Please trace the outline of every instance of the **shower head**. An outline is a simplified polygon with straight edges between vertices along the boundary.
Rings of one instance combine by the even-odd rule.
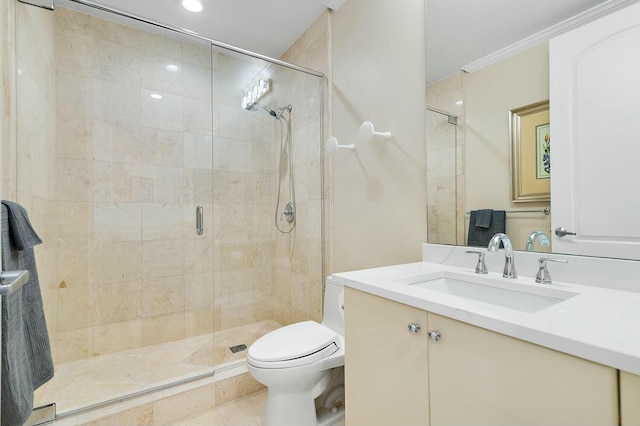
[[[254,102],[246,106],[247,111],[258,111],[261,109],[265,110],[267,112],[272,116],[277,119],[279,119],[279,117],[277,113],[273,110],[261,104],[257,103]]]

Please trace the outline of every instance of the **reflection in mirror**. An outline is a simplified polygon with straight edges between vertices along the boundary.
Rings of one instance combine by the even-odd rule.
[[[516,250],[551,251],[552,234],[551,217],[562,218],[561,200],[513,202],[511,181],[513,175],[510,167],[509,112],[550,99],[549,82],[549,42],[544,40],[604,16],[617,8],[628,7],[636,1],[629,1],[616,7],[609,2],[601,0],[578,0],[550,3],[544,8],[523,10],[529,6],[519,3],[517,13],[506,13],[515,3],[507,1],[492,3],[498,10],[491,9],[491,5],[484,3],[476,11],[471,3],[463,9],[453,9],[451,2],[427,0],[427,107],[458,117],[455,130],[449,129],[445,118],[432,110],[427,111],[427,156],[428,242],[447,244],[468,245],[469,212],[483,209],[506,210],[506,230]],[[505,36],[498,44],[474,57],[464,56],[473,47],[485,48],[483,33]],[[504,29],[504,22],[521,29],[545,14],[537,30],[515,37]],[[456,152],[455,165],[442,151],[445,138],[455,139]],[[481,32],[474,25],[480,21],[486,31]],[[451,184],[451,176],[455,176],[455,192]],[[571,249],[563,249],[564,253],[577,253]],[[551,118],[555,100],[551,99]],[[558,174],[553,173],[555,181],[559,182]],[[556,132],[551,121],[551,133]],[[546,208],[552,214],[544,214]],[[470,25],[455,25],[463,22]]]
[[[459,118],[455,130],[457,161],[453,164],[443,156],[442,149],[446,133],[438,120],[427,119],[427,146],[429,218],[433,219],[428,224],[429,240],[445,244],[467,244],[470,230],[470,212],[474,210],[489,209],[506,211],[506,230],[516,250],[551,251],[550,244],[541,245],[539,237],[530,242],[531,234],[544,235],[550,240],[551,217],[542,212],[550,205],[548,201],[537,201],[524,203],[512,201],[509,128],[509,111],[547,100],[549,95],[548,70],[548,44],[545,43],[473,73],[458,72],[428,86],[427,97],[429,107],[445,111],[454,111]],[[456,205],[445,205],[449,192],[445,170],[448,166],[453,168],[448,173],[458,178],[455,188],[459,194],[455,197]],[[450,238],[452,223],[455,223],[456,237]],[[428,111],[427,117],[435,113]]]

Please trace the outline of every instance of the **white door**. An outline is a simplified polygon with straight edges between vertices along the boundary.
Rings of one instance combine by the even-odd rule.
[[[640,97],[640,4],[635,4],[550,40],[550,106],[553,141],[551,153],[552,169],[551,188],[553,208],[552,227],[554,252],[640,259]],[[563,228],[577,235],[557,236],[557,228]]]

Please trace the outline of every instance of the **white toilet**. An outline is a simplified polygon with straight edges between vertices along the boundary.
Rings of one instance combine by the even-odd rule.
[[[312,320],[286,326],[269,333],[259,339],[249,347],[247,357],[248,370],[253,377],[268,388],[268,393],[263,423],[264,426],[328,426],[334,424],[344,417],[344,337],[343,286],[332,282],[330,276],[326,283],[322,325]]]

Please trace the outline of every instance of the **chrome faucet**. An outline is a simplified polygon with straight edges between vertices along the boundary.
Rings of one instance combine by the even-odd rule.
[[[540,231],[534,231],[529,235],[526,246],[526,251],[533,251],[533,248],[536,238],[538,238],[541,246],[549,246],[550,242],[547,235],[544,232]]]
[[[506,234],[502,233],[496,233],[491,239],[488,245],[488,252],[496,252],[499,247],[501,242],[503,243],[505,251],[505,264],[503,273],[503,277],[508,278],[517,278],[517,275],[515,267],[514,254],[512,245],[509,238]]]

